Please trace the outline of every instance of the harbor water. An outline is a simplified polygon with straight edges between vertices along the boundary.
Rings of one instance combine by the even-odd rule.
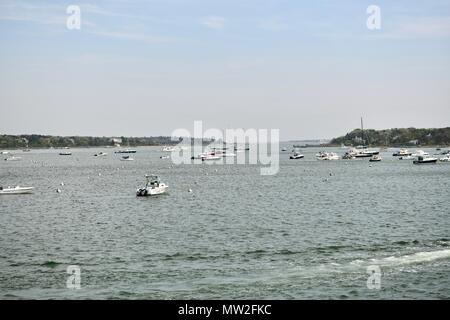
[[[19,185],[36,187],[33,194],[0,196],[0,299],[350,299],[450,299],[450,162],[431,165],[414,165],[409,161],[392,157],[393,149],[382,151],[382,162],[369,163],[368,159],[321,161],[314,159],[319,148],[303,148],[304,159],[289,160],[291,145],[286,145],[288,152],[280,152],[280,172],[272,176],[260,176],[260,165],[173,164],[170,159],[160,159],[161,147],[138,147],[133,161],[119,161],[121,156],[106,148],[71,149],[72,156],[58,156],[59,150],[35,150],[25,153],[17,152],[22,161],[0,161],[0,183],[3,187]],[[144,174],[157,174],[169,187],[169,194],[153,197],[136,197],[135,190],[145,184]],[[80,290],[67,289],[68,266],[80,267]],[[375,265],[381,272],[377,288],[368,287],[369,269]],[[104,157],[93,157],[100,150],[109,154]],[[328,148],[342,156],[344,149]]]

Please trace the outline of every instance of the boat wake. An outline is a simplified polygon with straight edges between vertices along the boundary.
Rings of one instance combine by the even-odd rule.
[[[392,256],[384,258],[378,259],[371,259],[367,261],[359,260],[355,260],[350,263],[356,265],[376,265],[388,267],[392,267],[410,264],[422,263],[431,262],[435,260],[442,259],[450,258],[450,249],[444,249],[446,250],[429,251],[400,256]]]

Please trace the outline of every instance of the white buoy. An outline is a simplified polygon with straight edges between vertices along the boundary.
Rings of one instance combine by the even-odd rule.
[[[192,191],[192,189],[189,188],[188,191],[190,194]]]
[[[64,182],[61,182],[60,185],[63,186],[64,186]]]
[[[61,193],[62,191],[62,190],[58,188],[59,189],[56,189],[57,194],[58,193]]]

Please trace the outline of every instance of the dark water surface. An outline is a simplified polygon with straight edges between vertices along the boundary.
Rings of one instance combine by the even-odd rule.
[[[429,298],[450,298],[450,163],[420,166],[393,158],[391,149],[383,154],[383,162],[370,164],[367,160],[316,161],[314,155],[320,149],[304,148],[305,160],[288,160],[289,153],[280,153],[281,168],[277,176],[260,176],[258,165],[173,165],[170,160],[162,160],[160,148],[137,148],[133,163],[120,161],[113,149],[72,149],[73,156],[59,156],[57,150],[34,150],[28,153],[17,152],[23,161],[0,163],[0,185],[35,186],[33,195],[0,196],[0,298],[48,298],[201,299],[252,298],[258,299]],[[170,194],[151,198],[136,198],[135,189],[144,184],[145,173],[155,173],[170,186]],[[67,268],[70,264],[81,267],[81,290],[66,289]],[[370,264],[380,266],[382,273],[380,290],[368,290],[366,283]],[[93,157],[97,151],[109,152],[108,157]]]

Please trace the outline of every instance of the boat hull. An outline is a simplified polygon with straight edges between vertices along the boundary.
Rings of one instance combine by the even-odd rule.
[[[32,187],[18,187],[14,188],[8,188],[0,190],[0,195],[8,195],[25,194],[30,194],[33,192],[34,188]]]
[[[161,187],[151,188],[141,188],[137,190],[136,195],[139,196],[143,197],[146,196],[154,196],[164,194],[168,192],[168,186],[159,186]]]
[[[437,161],[437,159],[432,159],[430,160],[422,160],[424,161],[414,160],[413,163],[416,164],[435,164]]]

